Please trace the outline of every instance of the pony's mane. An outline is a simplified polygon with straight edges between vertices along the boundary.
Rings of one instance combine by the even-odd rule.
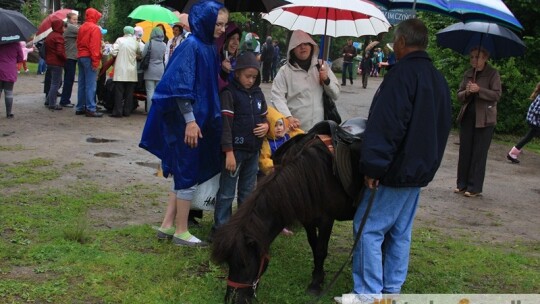
[[[230,219],[227,223],[218,229],[213,241],[212,259],[219,264],[226,262],[233,254],[247,257],[246,249],[250,246],[254,246],[260,252],[268,252],[271,243],[283,227],[291,225],[297,221],[301,222],[305,219],[314,217],[316,201],[330,199],[323,190],[329,176],[332,177],[332,155],[326,146],[319,140],[314,140],[311,144],[304,146],[302,150],[288,155],[282,165],[276,167],[274,172],[262,179],[255,190]]]

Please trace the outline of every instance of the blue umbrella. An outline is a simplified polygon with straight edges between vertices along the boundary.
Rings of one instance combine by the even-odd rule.
[[[480,46],[484,48],[490,52],[490,58],[497,59],[505,58],[515,56],[522,56],[525,51],[525,45],[521,39],[512,31],[498,24],[481,22],[472,22],[468,23],[456,23],[439,31],[436,35],[438,45],[445,48],[449,48],[463,55],[468,55],[473,48]]]
[[[371,1],[382,6],[387,9],[415,9],[435,12],[453,17],[465,23],[475,21],[496,23],[518,30],[523,30],[523,26],[515,17],[502,0],[373,0]]]
[[[0,8],[0,44],[4,44],[21,41],[28,41],[32,35],[37,32],[37,28],[23,15],[17,11],[9,10],[4,9]]]

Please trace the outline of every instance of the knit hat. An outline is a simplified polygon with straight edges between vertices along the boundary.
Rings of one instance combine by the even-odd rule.
[[[236,71],[247,68],[255,68],[255,69],[259,70],[260,66],[260,64],[256,57],[254,53],[249,51],[248,51],[241,53],[238,57],[237,56],[235,69]]]
[[[123,30],[124,34],[129,34],[133,35],[134,33],[134,28],[131,26],[125,26]]]

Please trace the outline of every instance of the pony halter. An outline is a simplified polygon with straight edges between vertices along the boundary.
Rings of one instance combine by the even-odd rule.
[[[264,254],[261,258],[260,266],[259,267],[259,271],[253,283],[243,283],[235,282],[227,278],[227,286],[231,287],[235,289],[252,288],[253,288],[255,294],[261,275],[262,276],[264,269],[265,264],[268,264],[270,259],[268,254]]]

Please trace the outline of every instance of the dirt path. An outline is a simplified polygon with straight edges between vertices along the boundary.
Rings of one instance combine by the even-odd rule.
[[[0,147],[21,145],[24,149],[20,151],[0,151],[0,163],[9,164],[38,157],[54,160],[54,165],[59,167],[76,163],[84,164],[69,171],[60,179],[44,186],[51,187],[61,187],[69,182],[91,182],[121,190],[129,185],[141,184],[162,188],[164,195],[170,186],[169,181],[154,176],[158,162],[156,158],[137,147],[146,116],[143,103],[130,118],[117,119],[108,117],[90,118],[75,115],[73,109],[52,112],[43,107],[44,95],[41,91],[43,76],[22,74],[15,86],[14,119],[6,120],[3,102],[0,108]],[[540,241],[540,156],[530,152],[523,153],[521,165],[513,165],[506,161],[505,156],[509,147],[496,144],[492,144],[488,160],[484,196],[477,198],[468,198],[452,193],[454,187],[458,149],[456,134],[451,134],[443,163],[434,180],[429,186],[423,189],[416,224],[425,227],[433,227],[451,235],[466,235],[485,242]],[[161,204],[156,205],[151,202],[137,202],[135,197],[135,202],[124,214],[119,211],[103,212],[97,215],[106,226],[148,223],[153,224],[161,220]],[[373,91],[363,90],[356,84],[344,88],[342,109],[345,117],[352,108],[367,108],[366,104],[358,104],[359,99],[366,100]],[[268,92],[270,85],[263,84],[263,91]],[[76,84],[72,100],[76,103]],[[1,189],[5,194],[14,189]],[[376,80],[370,86],[376,86]]]

